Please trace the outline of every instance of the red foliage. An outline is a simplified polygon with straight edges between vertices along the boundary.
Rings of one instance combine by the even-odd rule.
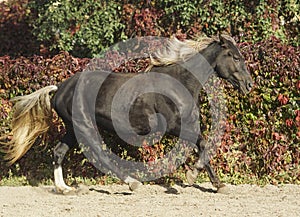
[[[281,104],[282,105],[286,105],[288,103],[289,99],[288,97],[282,94],[279,94],[278,97],[278,99]]]
[[[287,119],[286,121],[286,125],[289,127],[293,126],[293,122],[294,123],[292,119]]]
[[[135,11],[135,14],[133,18],[135,23],[134,29],[135,28],[136,35],[141,36],[147,36],[160,35],[160,33],[159,29],[155,28],[159,19],[163,14],[163,12],[157,9],[153,8],[143,8]]]

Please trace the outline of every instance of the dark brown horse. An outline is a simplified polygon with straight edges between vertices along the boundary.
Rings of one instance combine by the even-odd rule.
[[[172,135],[196,144],[201,155],[205,149],[205,144],[202,140],[199,124],[198,93],[209,76],[214,74],[230,82],[234,88],[239,89],[245,94],[251,90],[253,83],[242,56],[232,38],[226,35],[222,35],[218,37],[204,38],[200,41],[187,40],[182,42],[175,39],[170,40],[167,48],[155,53],[151,59],[152,69],[148,72],[137,74],[112,73],[101,70],[78,73],[57,86],[47,86],[27,96],[16,97],[15,111],[12,124],[12,139],[7,145],[7,158],[12,164],[23,156],[34,143],[37,137],[46,133],[49,127],[52,107],[62,119],[66,127],[66,133],[54,150],[54,173],[55,185],[58,192],[74,190],[64,183],[61,164],[67,151],[79,144],[83,144],[95,161],[99,163],[106,172],[110,171],[129,184],[131,189],[136,188],[139,182],[126,173],[106,154],[99,147],[99,137],[94,129],[99,128],[115,133],[127,142],[132,136],[140,136],[159,131]],[[207,171],[213,185],[219,189],[224,186],[219,180],[209,162],[200,159],[195,165],[195,171],[187,173],[187,179],[192,183],[197,176],[200,167],[204,167]],[[54,96],[50,99],[49,92],[54,92]]]

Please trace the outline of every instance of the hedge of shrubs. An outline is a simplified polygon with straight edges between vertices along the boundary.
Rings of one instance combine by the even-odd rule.
[[[234,176],[236,172],[251,174],[259,179],[267,179],[275,183],[280,182],[295,182],[299,181],[300,133],[300,116],[299,112],[300,106],[300,48],[284,45],[278,38],[272,37],[267,40],[252,44],[244,43],[240,44],[242,50],[256,83],[256,87],[249,96],[241,100],[231,91],[228,105],[230,113],[228,120],[226,131],[227,132],[223,139],[223,143],[219,151],[219,167],[225,166],[225,170]]]
[[[96,5],[95,1],[43,1],[14,0],[0,3],[0,121],[0,133],[8,130],[12,104],[8,100],[16,95],[27,94],[49,84],[55,84],[84,69],[91,57],[96,56],[105,48],[123,39],[138,36],[150,35],[169,36],[174,34],[179,38],[188,38],[203,32],[210,35],[226,29],[236,38],[255,82],[255,88],[248,96],[242,97],[227,84],[223,84],[227,97],[228,116],[224,135],[216,156],[212,161],[220,175],[235,177],[239,180],[245,179],[262,180],[273,183],[300,183],[300,76],[299,3],[288,1],[264,0],[254,5],[253,1],[234,2],[225,0],[203,1],[168,0],[160,1],[99,1]],[[0,179],[8,175],[10,170],[14,174],[41,179],[45,177],[52,177],[52,150],[56,140],[60,137],[64,130],[59,120],[55,119],[49,134],[48,145],[44,151],[44,146],[36,146],[20,160],[18,166],[8,168],[4,161],[0,159]],[[100,174],[88,164],[80,154],[69,153],[71,160],[67,162],[68,174],[92,177]],[[148,160],[166,149],[167,143],[162,146],[149,147],[145,150],[133,152],[138,154],[141,159]],[[126,66],[128,71],[137,71],[135,62]],[[146,66],[147,61],[141,61],[138,68]],[[204,105],[203,118],[206,114],[208,105]],[[121,149],[123,156],[127,150]],[[209,124],[208,119],[203,125]]]
[[[96,56],[106,47],[121,40],[137,36],[153,35],[166,36],[176,34],[180,37],[189,37],[202,32],[212,35],[224,30],[228,31],[241,42],[246,41],[256,42],[267,38],[273,35],[280,39],[284,42],[296,46],[300,45],[299,27],[300,7],[296,1],[284,0],[241,1],[217,0],[208,1],[204,0],[165,0],[161,1],[153,0],[140,0],[134,1],[128,0],[100,1],[88,0],[83,2],[79,1],[57,0],[12,0],[1,3],[0,14],[1,31],[0,36],[1,42],[6,42],[0,44],[0,54],[22,55],[37,54],[40,49],[41,54],[63,50],[79,57],[91,57]]]

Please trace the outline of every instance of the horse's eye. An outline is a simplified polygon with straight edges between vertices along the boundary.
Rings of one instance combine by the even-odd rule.
[[[234,56],[233,57],[234,61],[239,62],[240,61],[240,57]]]

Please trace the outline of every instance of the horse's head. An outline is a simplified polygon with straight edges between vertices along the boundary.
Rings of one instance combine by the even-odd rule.
[[[224,35],[219,36],[220,40],[221,50],[216,59],[216,71],[219,76],[227,80],[237,89],[241,90],[244,94],[249,93],[253,86],[253,82],[245,64],[245,60],[238,49],[234,41],[230,36]]]

